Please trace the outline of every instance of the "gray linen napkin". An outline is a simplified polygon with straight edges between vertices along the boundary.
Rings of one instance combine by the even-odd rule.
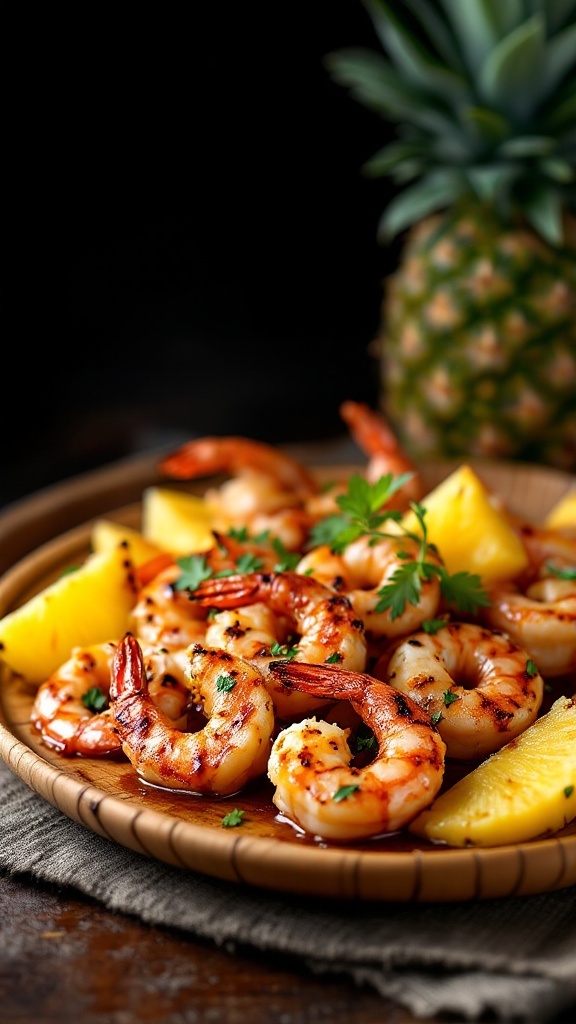
[[[47,882],[70,886],[100,901],[108,909],[139,917],[145,923],[175,927],[197,938],[208,939],[232,953],[236,945],[295,956],[308,971],[346,975],[409,1008],[414,1015],[425,1018],[447,1011],[463,1021],[475,1021],[490,1010],[498,1020],[545,1024],[576,1005],[576,887],[542,896],[452,904],[361,904],[279,895],[247,886],[238,886],[165,865],[123,848],[73,822],[35,794],[0,761],[0,867],[10,874],[29,874]]]

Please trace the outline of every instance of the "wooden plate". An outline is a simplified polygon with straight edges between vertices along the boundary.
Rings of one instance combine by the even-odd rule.
[[[446,901],[484,899],[530,894],[565,888],[576,883],[576,822],[554,836],[516,845],[484,849],[446,849],[403,835],[342,847],[312,840],[275,816],[269,782],[254,783],[234,798],[213,799],[163,791],[141,782],[125,760],[67,759],[45,748],[28,721],[34,691],[24,680],[5,671],[0,692],[0,756],[38,794],[75,821],[117,843],[166,863],[233,882],[282,892],[381,901]],[[0,518],[0,546],[5,574],[0,583],[0,616],[15,607],[88,553],[91,521],[102,514],[133,526],[139,525],[139,498],[145,486],[161,482],[156,471],[157,456],[147,455],[129,459],[54,487],[7,508]],[[573,477],[558,471],[522,464],[473,462],[476,473],[518,513],[537,522],[575,485]],[[429,488],[455,468],[456,462],[441,462],[421,468]],[[222,828],[222,817],[236,807],[246,810],[241,828]],[[319,477],[327,479],[359,467],[315,467]]]

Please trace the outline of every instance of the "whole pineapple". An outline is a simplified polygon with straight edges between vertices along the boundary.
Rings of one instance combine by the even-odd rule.
[[[382,366],[381,406],[407,450],[417,458],[431,455],[507,457],[544,462],[571,470],[576,464],[576,0],[404,0],[393,5],[383,0],[362,0],[387,55],[360,48],[329,53],[325,63],[335,81],[349,88],[355,99],[381,114],[397,135],[363,167],[367,175],[391,177],[398,189],[379,222],[379,239],[385,242],[406,231],[398,267],[385,283],[378,345]]]

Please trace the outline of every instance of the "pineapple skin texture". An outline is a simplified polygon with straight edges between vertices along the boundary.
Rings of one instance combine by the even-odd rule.
[[[552,249],[526,228],[504,228],[488,210],[471,207],[459,213],[426,218],[408,234],[397,270],[386,281],[377,347],[381,355],[381,406],[403,446],[415,459],[433,456],[515,458],[552,465],[569,471],[576,469],[576,245],[572,237],[564,251]]]
[[[559,697],[548,713],[540,718],[521,735],[491,756],[439,797],[410,824],[410,831],[418,836],[457,847],[489,847],[521,842],[556,832],[576,818],[576,698]]]

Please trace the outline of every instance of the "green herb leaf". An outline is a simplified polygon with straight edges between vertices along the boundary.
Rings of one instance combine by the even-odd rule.
[[[572,794],[574,790],[574,786],[572,785],[567,785],[564,789],[563,791],[566,798],[569,798]]]
[[[84,706],[95,713],[99,713],[107,709],[109,703],[107,695],[103,693],[99,687],[92,687],[82,695],[81,699]]]
[[[347,516],[335,514],[325,518],[314,524],[310,531],[310,540],[311,546],[316,547],[327,545],[332,548],[340,537],[348,531],[350,527],[350,522]],[[350,542],[361,534],[357,532],[351,531]]]
[[[193,591],[197,589],[201,582],[212,576],[212,571],[208,566],[206,557],[202,555],[197,554],[176,559],[176,563],[180,570],[180,574],[175,581],[173,585],[176,590],[188,590]]]
[[[273,656],[291,659],[297,655],[299,650],[297,646],[291,646],[284,644],[282,645],[276,642],[273,642],[270,648],[270,652]]]
[[[421,591],[421,580],[419,572],[419,565],[415,560],[401,566],[390,576],[390,582],[378,591],[379,600],[375,607],[375,612],[381,612],[389,608],[391,621],[403,615],[406,604],[418,605]]]
[[[536,665],[532,659],[528,659],[526,666],[526,674],[529,678],[533,678],[539,674],[539,671]]]
[[[472,613],[479,607],[491,605],[490,598],[482,583],[480,576],[463,571],[451,574],[444,569],[440,569],[439,575],[442,594],[449,603],[455,606],[460,611]]]
[[[434,635],[449,622],[447,617],[440,617],[429,620],[425,620],[422,624],[423,631],[430,635]]]
[[[456,694],[449,690],[443,692],[443,699],[445,707],[449,706],[456,701],[460,700],[460,697]]]
[[[219,692],[229,692],[234,688],[236,684],[236,680],[232,676],[228,675],[218,675],[216,682],[216,687]]]
[[[337,652],[335,652],[331,655],[325,659],[325,664],[339,664],[343,660],[343,656]]]
[[[227,813],[222,819],[222,827],[235,827],[239,826],[243,823],[243,819],[245,815],[245,811],[234,808],[231,812]]]
[[[241,527],[231,527],[227,532],[227,536],[238,541],[242,543],[249,541],[249,535],[248,530],[246,526]]]
[[[264,566],[263,560],[252,553],[245,553],[240,555],[236,561],[236,568],[238,573],[248,573],[260,571]]]
[[[354,752],[357,754],[366,751],[373,751],[377,746],[377,741],[372,731],[367,729],[365,733],[359,731],[354,741]]]
[[[576,580],[576,568],[569,567],[559,568],[554,567],[549,561],[546,565],[547,570],[552,575],[560,579],[567,580]]]
[[[79,567],[78,565],[75,565],[64,568],[60,574],[60,578],[67,576],[67,575],[72,574],[78,571]]]
[[[442,710],[434,712],[430,717],[431,717],[431,722],[436,725],[442,720],[443,717]]]
[[[345,799],[360,788],[357,784],[343,786],[338,789],[332,798],[334,802],[339,802]]]
[[[274,538],[272,542],[272,547],[278,557],[279,561],[274,567],[274,572],[294,571],[296,568],[301,558],[300,552],[291,552],[286,549],[280,538]]]

